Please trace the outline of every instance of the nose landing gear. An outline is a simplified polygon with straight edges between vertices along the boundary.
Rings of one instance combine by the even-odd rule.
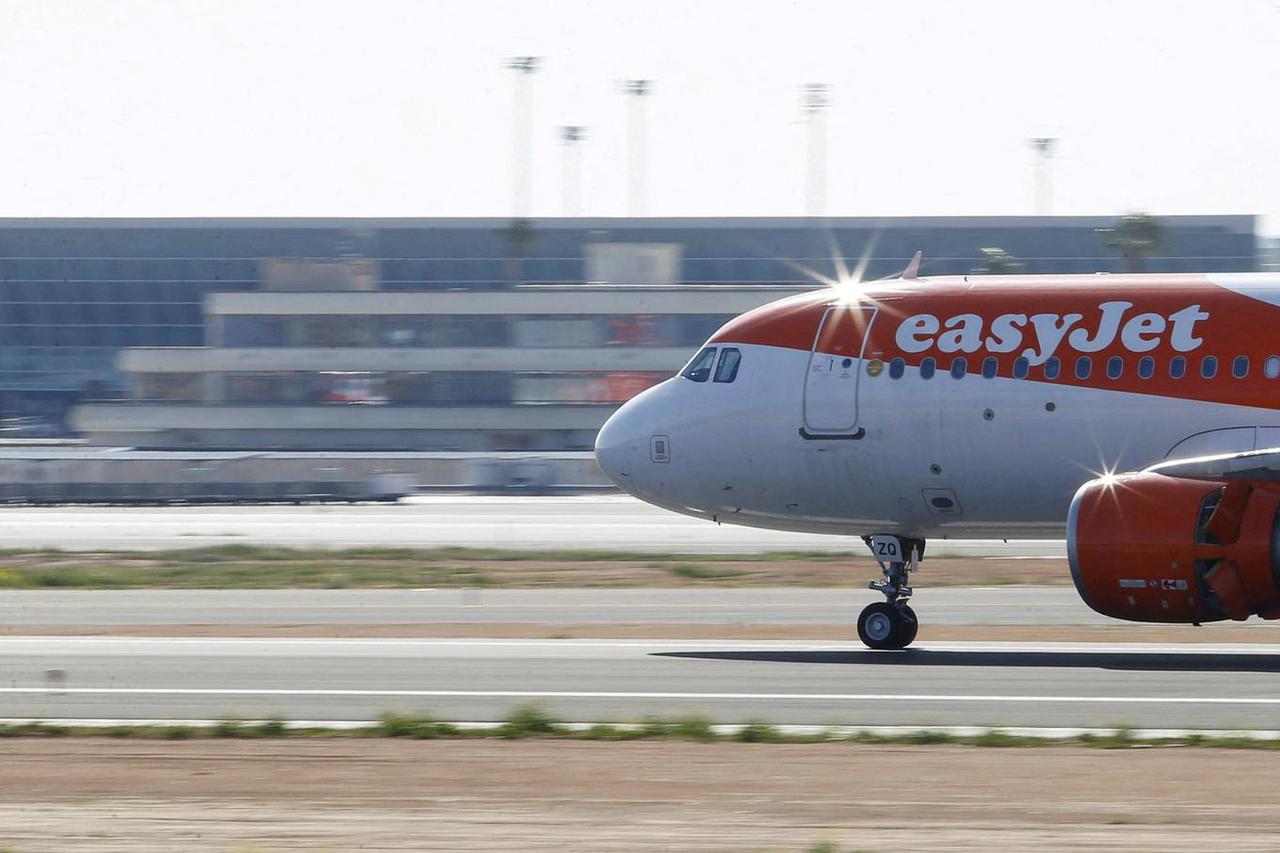
[[[859,637],[869,648],[880,650],[903,649],[915,640],[919,624],[914,612],[907,602],[913,591],[908,584],[909,574],[917,569],[925,547],[925,541],[889,535],[863,537],[881,568],[884,579],[870,582],[869,587],[885,594],[886,601],[869,604],[859,615],[857,626]]]

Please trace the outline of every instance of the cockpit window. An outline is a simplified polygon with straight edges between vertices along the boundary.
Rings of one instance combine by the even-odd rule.
[[[715,361],[716,347],[708,347],[699,352],[689,363],[682,372],[682,376],[696,382],[705,382],[709,378]]]
[[[714,382],[721,383],[732,383],[736,377],[741,360],[740,351],[736,348],[724,348],[721,352],[721,356],[715,372]]]

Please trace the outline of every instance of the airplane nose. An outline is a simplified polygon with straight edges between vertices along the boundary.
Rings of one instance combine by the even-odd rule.
[[[633,475],[635,466],[641,458],[642,445],[648,438],[636,413],[639,401],[634,398],[617,410],[600,429],[595,440],[595,455],[599,466],[606,476],[617,486],[627,492],[634,492]]]

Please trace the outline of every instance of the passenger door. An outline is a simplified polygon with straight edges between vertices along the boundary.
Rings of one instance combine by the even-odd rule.
[[[807,432],[815,434],[851,433],[857,427],[858,413],[857,390],[863,370],[861,360],[869,331],[877,312],[877,308],[864,306],[835,305],[828,308],[821,321],[807,367],[803,396],[803,423]]]

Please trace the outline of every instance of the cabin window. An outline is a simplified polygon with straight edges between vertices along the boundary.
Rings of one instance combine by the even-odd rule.
[[[901,379],[905,372],[905,360],[899,357],[891,360],[889,366],[889,375],[891,379]]]
[[[958,357],[952,360],[950,371],[950,375],[956,379],[961,379],[966,375],[967,369],[967,360],[962,357]]]
[[[1216,376],[1218,365],[1216,356],[1205,356],[1201,363],[1201,376],[1205,379],[1211,379]]]
[[[1014,361],[1013,370],[1013,375],[1015,379],[1023,379],[1027,378],[1029,371],[1029,360],[1025,357],[1019,357]]]
[[[1242,379],[1246,378],[1249,372],[1249,358],[1246,356],[1238,356],[1233,360],[1232,369],[1232,373],[1235,379]]]
[[[720,359],[715,372],[714,382],[721,383],[732,383],[736,378],[741,360],[741,352],[736,348],[724,348],[721,352]]]
[[[930,379],[934,376],[936,368],[936,363],[935,359],[931,357],[927,357],[922,360],[919,369],[920,378],[926,380]]]
[[[1059,377],[1061,369],[1060,359],[1056,357],[1051,357],[1043,364],[1043,371],[1045,379],[1051,380],[1055,380]]]
[[[1075,375],[1078,380],[1086,380],[1090,377],[1092,369],[1092,359],[1088,356],[1080,356],[1077,360],[1075,366]]]
[[[983,377],[990,379],[996,377],[998,370],[998,362],[994,357],[989,357],[983,360],[982,371]]]
[[[706,382],[710,375],[715,361],[716,347],[708,347],[699,352],[689,363],[681,373],[683,377],[699,383]]]
[[[1123,373],[1124,363],[1123,358],[1119,356],[1113,356],[1108,359],[1106,370],[1108,378],[1115,380],[1121,378]]]
[[[1139,360],[1137,370],[1140,378],[1145,380],[1153,377],[1155,370],[1155,359],[1151,356],[1144,356]]]
[[[1169,374],[1172,379],[1180,379],[1184,377],[1186,372],[1187,362],[1185,357],[1179,355],[1171,359],[1169,366]]]
[[[1268,379],[1275,379],[1280,377],[1280,356],[1272,355],[1264,361],[1264,376]]]

